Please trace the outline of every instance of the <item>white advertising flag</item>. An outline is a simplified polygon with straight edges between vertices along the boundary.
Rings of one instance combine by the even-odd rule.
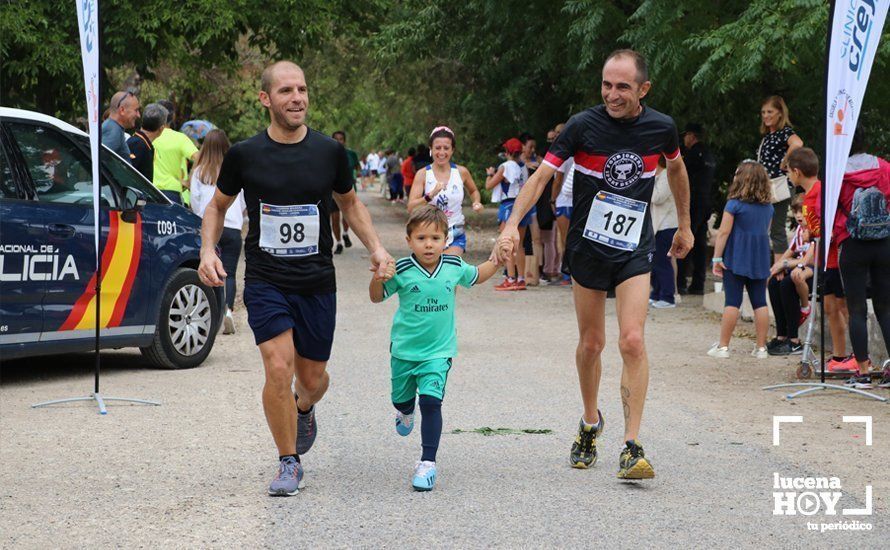
[[[99,48],[98,25],[98,0],[75,0],[78,22],[86,97],[87,115],[91,148],[93,192],[95,258],[97,269],[99,264],[100,219],[99,201],[100,193],[99,167],[100,133],[99,106]]]
[[[830,39],[827,82],[825,176],[823,191],[825,195],[825,205],[823,234],[827,251],[830,243],[837,205],[844,173],[868,80],[888,12],[889,0],[841,0],[835,2]]]

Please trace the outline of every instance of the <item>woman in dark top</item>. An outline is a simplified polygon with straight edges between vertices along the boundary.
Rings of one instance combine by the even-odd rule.
[[[761,107],[761,125],[760,130],[763,137],[756,152],[758,161],[765,167],[773,183],[773,190],[782,185],[776,179],[785,177],[785,160],[789,152],[804,145],[800,137],[795,134],[790,121],[788,108],[782,96],[773,95],[765,99]],[[777,261],[788,247],[786,228],[788,209],[793,197],[789,193],[785,198],[774,203],[774,211],[770,231],[770,239],[775,261]]]

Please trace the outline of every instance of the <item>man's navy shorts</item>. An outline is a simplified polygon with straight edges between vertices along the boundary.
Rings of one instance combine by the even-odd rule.
[[[336,322],[336,293],[313,295],[286,294],[271,284],[253,281],[245,283],[243,299],[248,315],[248,322],[254,334],[256,344],[258,345],[275,337],[289,329],[293,329],[293,339],[296,351],[301,357],[316,361],[327,361],[330,357]]]

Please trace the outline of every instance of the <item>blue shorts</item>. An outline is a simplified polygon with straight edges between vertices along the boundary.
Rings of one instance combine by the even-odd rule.
[[[556,217],[563,217],[568,219],[572,219],[571,218],[573,207],[569,206],[570,207],[557,207],[555,212]]]
[[[503,201],[499,204],[498,217],[499,223],[507,222],[512,212],[515,199],[508,199]],[[533,219],[536,214],[536,208],[532,207],[522,219],[518,225],[520,227],[526,227],[531,225]]]
[[[465,253],[467,247],[466,236],[465,232],[459,235],[454,237],[452,241],[447,247],[460,247]]]
[[[286,294],[271,284],[249,280],[245,285],[243,299],[248,315],[248,322],[254,334],[256,344],[258,345],[275,337],[289,329],[293,329],[293,340],[296,351],[301,357],[315,361],[327,361],[330,357],[336,321],[336,293],[313,295]]]

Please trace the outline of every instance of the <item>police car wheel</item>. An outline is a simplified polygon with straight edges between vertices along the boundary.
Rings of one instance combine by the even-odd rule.
[[[215,321],[218,317],[218,306],[213,291],[200,282],[197,272],[193,269],[182,268],[175,271],[165,290],[157,323],[154,339],[151,345],[141,350],[157,367],[172,369],[192,368],[200,365],[211,351],[217,333]]]

